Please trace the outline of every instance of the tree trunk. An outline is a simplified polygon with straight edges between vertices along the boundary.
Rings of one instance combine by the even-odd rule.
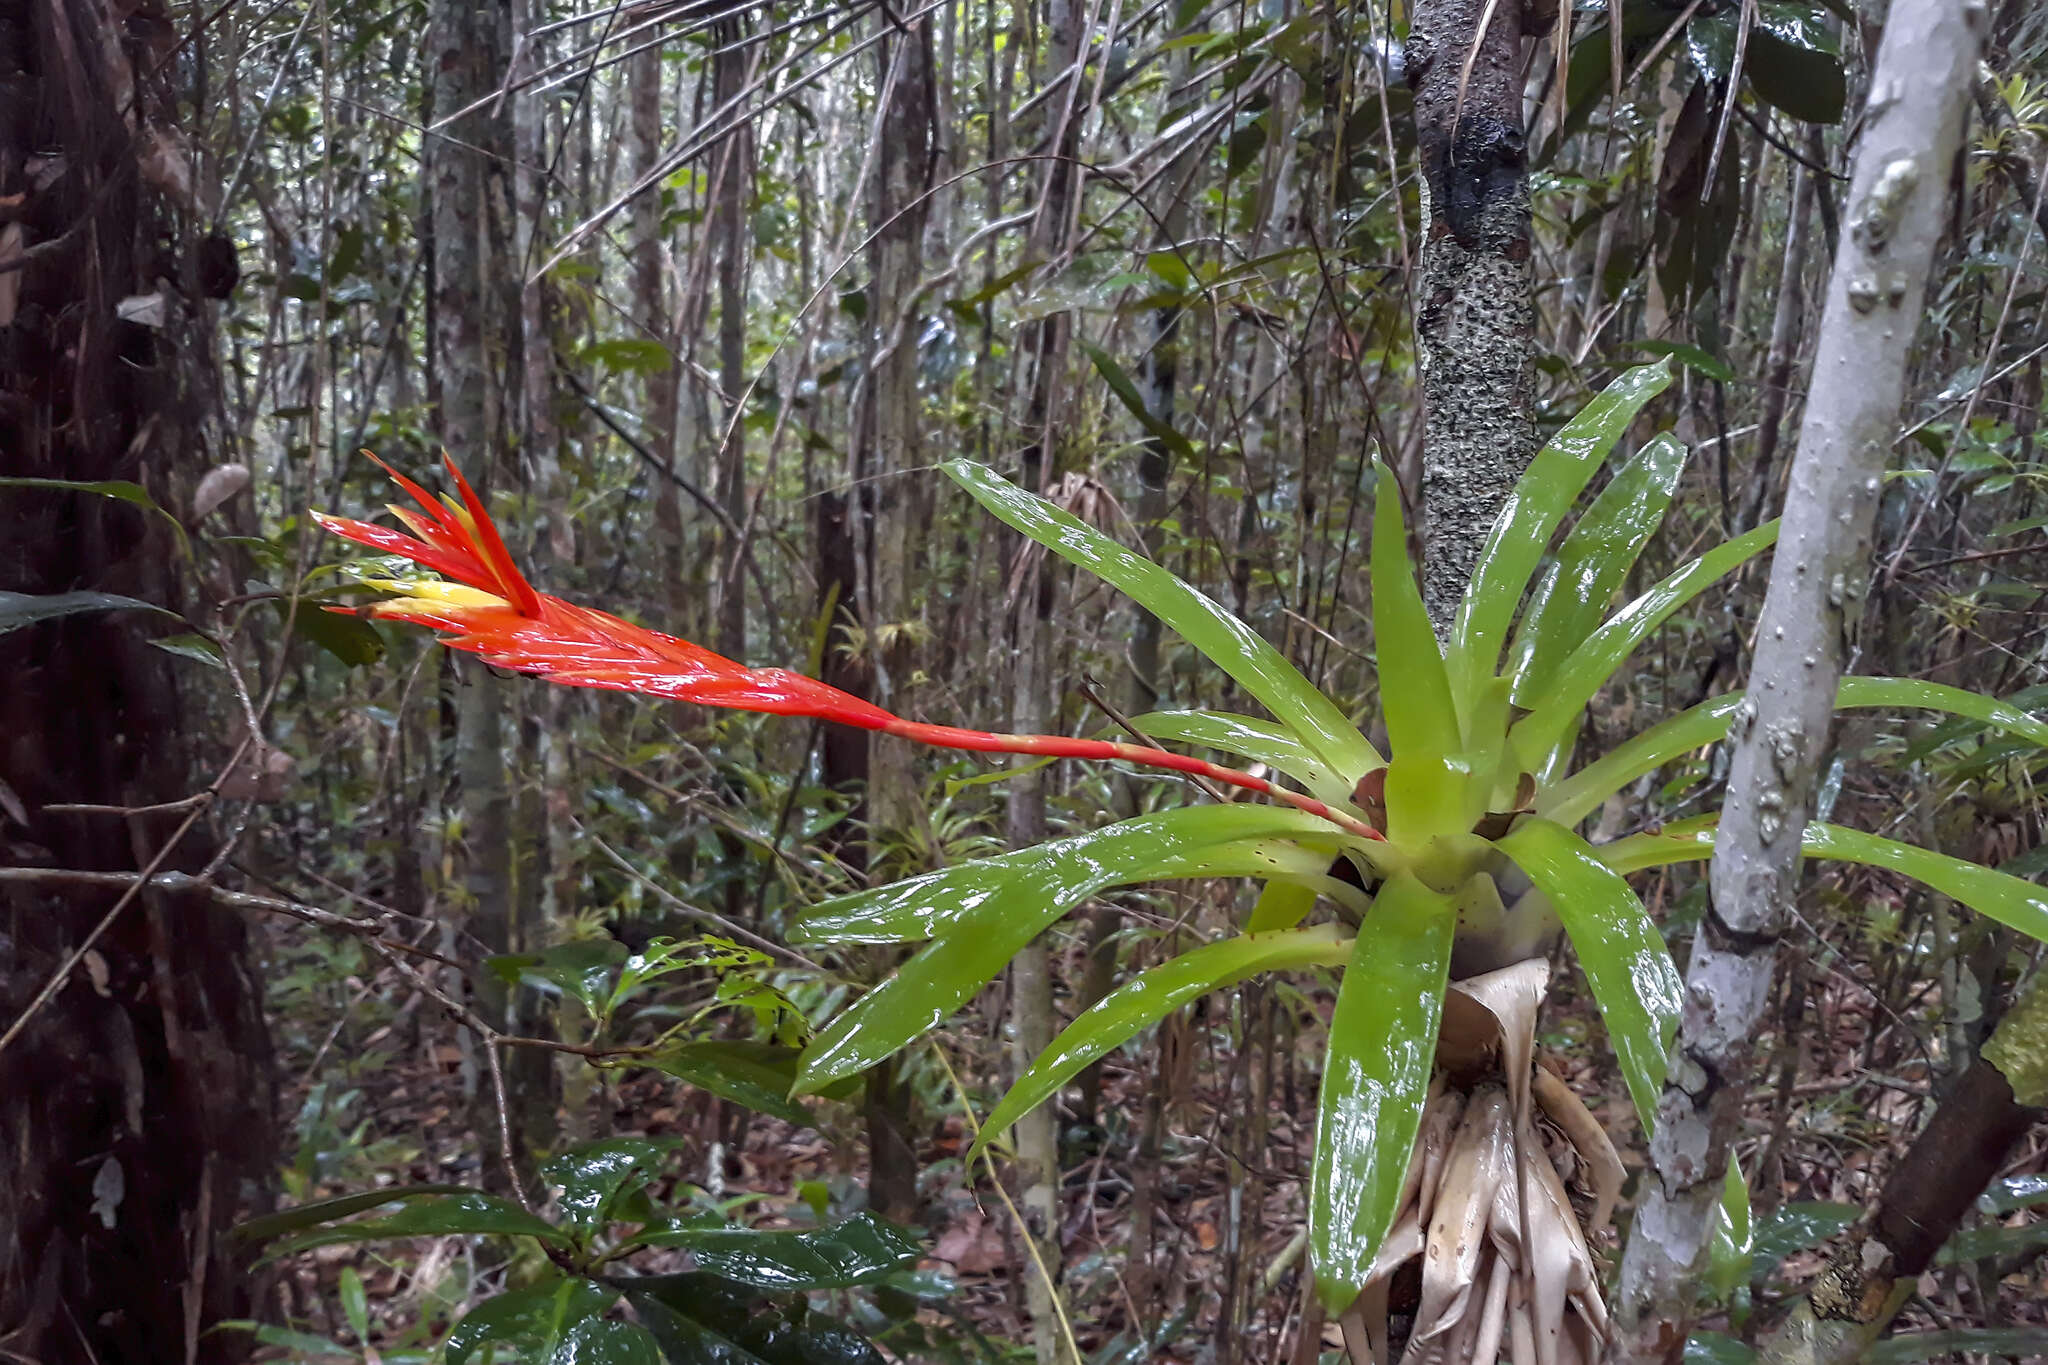
[[[251,971],[246,924],[206,896],[145,892],[113,916],[83,963],[39,1009],[30,1003],[115,907],[119,893],[54,881],[0,889],[0,1325],[0,1354],[40,1362],[225,1361],[245,1354],[247,1337],[205,1328],[251,1309],[246,1266],[224,1235],[251,1198],[268,1201],[276,1096],[259,986]],[[139,171],[138,148],[178,136],[169,75],[142,83],[121,21],[76,0],[0,3],[0,202],[20,197],[0,259],[0,476],[142,482],[163,507],[180,508],[214,453],[201,424],[213,408],[214,302],[230,286],[200,275],[207,206]],[[180,628],[150,614],[81,614],[0,633],[0,861],[28,867],[137,872],[166,849],[162,870],[201,871],[217,843],[209,820],[182,810],[121,814],[49,812],[53,802],[147,807],[205,789],[196,736],[207,729],[208,696],[186,686],[209,678],[146,643]],[[192,611],[183,555],[163,519],[110,499],[71,491],[0,489],[0,590],[19,593],[112,592]],[[115,318],[120,299],[161,290],[168,321],[161,328]],[[66,171],[38,188],[26,164],[39,156]]]
[[[1405,51],[1420,156],[1424,230],[1416,287],[1416,339],[1426,415],[1421,499],[1424,547],[1423,596],[1440,633],[1453,621],[1478,555],[1500,509],[1537,448],[1533,416],[1534,352],[1530,213],[1522,117],[1524,12],[1517,0],[1420,0]]]
[[[683,580],[683,527],[679,488],[675,479],[679,393],[675,355],[677,325],[669,303],[664,257],[665,237],[661,193],[649,190],[632,200],[630,229],[634,305],[643,335],[663,347],[663,357],[645,373],[643,441],[656,462],[672,476],[654,478],[655,520],[666,604],[677,630],[686,629],[694,614],[690,609],[693,594]],[[664,68],[660,47],[652,44],[628,59],[631,165],[635,179],[653,172],[663,153],[662,89]]]
[[[727,527],[742,528],[748,524],[745,489],[745,436],[741,398],[747,384],[745,353],[746,271],[750,250],[746,213],[752,181],[751,124],[741,121],[723,141],[715,160],[714,232],[718,254],[720,385],[726,399],[719,429],[717,499],[727,515]],[[745,657],[744,532],[729,532],[722,540],[717,581],[717,649],[730,658]],[[746,50],[740,47],[742,20],[730,17],[714,25],[714,107],[721,109],[737,98],[746,74]]]
[[[1903,391],[1906,351],[1914,336],[1982,36],[1983,8],[1953,0],[1901,0],[1891,8],[1852,184],[1850,219],[1831,280],[1779,544],[1759,625],[1748,699],[1733,719],[1728,789],[1710,879],[1710,903],[1692,947],[1681,1025],[1649,1155],[1654,1175],[1633,1226],[1622,1268],[1618,1322],[1627,1358],[1678,1360],[1683,1350],[1696,1276],[1712,1231],[1729,1154],[1760,1060],[1757,1040],[1770,999],[1776,952],[1796,887],[1800,841],[1826,761],[1835,695],[1846,649],[1861,625],[1873,513]]]
[[[511,143],[503,116],[487,104],[451,124],[448,136],[427,141],[427,163],[432,189],[435,368],[440,381],[436,424],[454,457],[488,497],[509,444],[502,358],[510,352],[504,280],[516,278],[502,188]],[[506,684],[465,659],[456,663],[456,760],[463,832],[462,887],[471,930],[487,953],[508,953],[515,940],[511,800],[505,753]],[[429,65],[437,118],[467,108],[497,91],[504,77],[506,11],[500,6],[438,0],[432,14]],[[478,1013],[497,1029],[514,1029],[511,995],[492,973],[475,974]],[[495,1096],[479,1069],[469,1073],[479,1132],[496,1131]],[[510,1184],[520,1177],[492,1166],[496,1177]],[[516,1114],[522,1097],[510,1096]]]

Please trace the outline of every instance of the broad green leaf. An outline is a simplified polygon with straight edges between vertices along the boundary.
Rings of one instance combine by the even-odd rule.
[[[446,1365],[463,1365],[481,1346],[493,1342],[507,1343],[531,1356],[546,1352],[572,1324],[604,1311],[620,1296],[617,1291],[583,1278],[568,1278],[548,1285],[509,1291],[486,1300],[464,1316],[449,1333],[443,1348]]]
[[[225,670],[220,646],[205,636],[190,632],[152,639],[147,642],[153,647],[175,656],[190,659],[212,668]]]
[[[1276,879],[1266,883],[1246,922],[1246,933],[1261,934],[1294,929],[1312,911],[1317,893],[1312,886]]]
[[[1583,839],[1555,822],[1532,817],[1495,842],[1529,877],[1554,906],[1585,971],[1646,1134],[1652,1131],[1666,1068],[1668,1047],[1677,1030],[1681,1004],[1681,980],[1664,939],[1627,882]]]
[[[1288,837],[1306,839],[1332,854],[1347,843],[1326,820],[1291,809],[1249,803],[1174,808],[987,859],[957,865],[819,903],[797,917],[790,933],[798,940],[818,943],[901,942],[928,938],[983,912],[989,898],[1036,869],[1070,860],[1087,875],[1072,883],[1074,901],[1112,885],[1189,876],[1261,876],[1324,870],[1328,857],[1319,862]]]
[[[2036,1222],[2009,1227],[1995,1222],[1958,1230],[1938,1253],[1938,1262],[1945,1265],[1968,1265],[1988,1259],[2004,1259],[2048,1245],[2048,1222]]]
[[[525,985],[568,996],[580,1002],[592,1016],[602,1017],[617,977],[632,953],[623,942],[608,937],[573,940],[549,947],[536,954],[497,955],[485,959],[485,967],[507,986]]]
[[[417,1199],[387,1217],[342,1223],[312,1230],[279,1243],[271,1254],[282,1255],[318,1246],[429,1236],[458,1235],[525,1236],[560,1245],[572,1240],[566,1232],[527,1212],[511,1201],[472,1190],[461,1194]]]
[[[1688,456],[1684,446],[1667,433],[1649,441],[1614,477],[1566,537],[1556,559],[1534,593],[1510,652],[1509,672],[1515,701],[1527,710],[1541,697],[1559,665],[1601,622],[1615,593],[1621,588],[1642,549],[1663,520]]]
[[[386,652],[385,641],[372,620],[349,613],[329,611],[326,604],[301,598],[291,616],[293,633],[300,638],[307,639],[349,667],[363,666],[381,661]],[[291,606],[285,599],[278,599],[280,608]]]
[[[85,591],[35,595],[0,591],[0,635],[43,621],[84,613],[121,610],[142,610],[173,616],[177,614],[157,605],[119,594]]]
[[[421,1184],[366,1191],[303,1204],[244,1221],[232,1229],[232,1236],[251,1242],[261,1242],[390,1204],[440,1196],[472,1193],[471,1187],[451,1184]]]
[[[2048,1173],[2031,1173],[2005,1177],[1994,1181],[1977,1200],[1977,1208],[1982,1213],[1993,1216],[2011,1213],[2048,1202]]]
[[[1568,826],[1585,817],[1604,799],[1638,777],[1679,756],[1723,739],[1744,694],[1731,693],[1703,702],[1635,736],[1538,797],[1538,812]],[[2013,704],[1956,688],[1915,679],[1855,676],[1841,680],[1836,703],[1838,709],[1897,708],[1935,710],[1980,721],[2048,747],[2048,725]]]
[[[643,1326],[589,1315],[572,1324],[560,1339],[550,1356],[548,1365],[665,1365],[663,1354],[654,1336]]]
[[[957,460],[946,463],[945,471],[992,513],[1023,534],[1123,591],[1198,649],[1299,736],[1322,763],[1351,783],[1381,762],[1379,756],[1338,706],[1306,680],[1274,647],[1233,614],[1143,555],[1133,552],[1042,499],[1014,486],[983,465]]]
[[[690,1251],[700,1270],[762,1291],[797,1292],[842,1288],[875,1281],[915,1261],[921,1249],[911,1233],[864,1211],[828,1228],[802,1231],[764,1231],[734,1227],[683,1227],[647,1230],[631,1240],[637,1245],[681,1248]]]
[[[1399,760],[1417,752],[1451,754],[1460,748],[1459,714],[1452,695],[1441,648],[1429,620],[1411,565],[1398,483],[1384,464],[1376,466],[1374,523],[1370,555],[1372,613],[1382,710],[1393,755]]]
[[[1109,885],[1148,878],[1148,870],[1178,848],[1198,848],[1225,840],[1327,832],[1327,823],[1288,809],[1232,805],[1186,808],[1138,818],[971,866],[974,875],[946,879],[961,868],[913,880],[920,885],[904,894],[913,901],[921,894],[944,894],[957,911],[940,936],[905,962],[896,973],[832,1019],[805,1051],[796,1092],[812,1092],[868,1068],[944,1022],[1036,936],[1084,898]],[[990,863],[1003,863],[997,876],[988,875]]]
[[[800,1301],[787,1307],[705,1273],[652,1277],[628,1282],[628,1299],[637,1315],[661,1343],[668,1365],[883,1365],[882,1357],[860,1334]]]
[[[1716,1300],[1725,1302],[1750,1279],[1753,1240],[1749,1191],[1737,1161],[1731,1151],[1717,1220],[1710,1239],[1707,1277]]]
[[[1161,442],[1183,463],[1192,463],[1197,458],[1193,446],[1183,434],[1152,412],[1135,384],[1117,362],[1097,347],[1084,342],[1080,346],[1121,403],[1135,417],[1148,433]]]
[[[1725,1333],[1705,1330],[1695,1330],[1687,1339],[1683,1355],[1683,1365],[1750,1365],[1756,1358],[1755,1351],[1740,1340]]]
[[[1737,372],[1725,360],[1700,346],[1690,343],[1658,339],[1639,340],[1623,349],[1639,353],[1653,354],[1670,358],[1710,379],[1724,383],[1737,382]]]
[[[1435,1053],[1455,918],[1452,900],[1405,874],[1386,882],[1361,926],[1340,985],[1321,1085],[1309,1210],[1311,1256],[1319,1295],[1333,1316],[1351,1306],[1391,1225],[1417,1132]]]
[[[1660,362],[1625,370],[1571,420],[1538,452],[1510,495],[1483,548],[1452,634],[1452,673],[1464,693],[1495,674],[1511,620],[1558,525],[1614,445],[1644,405],[1671,383],[1669,364]]]
[[[580,1145],[543,1162],[538,1170],[544,1182],[558,1190],[557,1207],[564,1223],[585,1233],[597,1231],[621,1216],[619,1207],[656,1177],[667,1155],[681,1140],[624,1137]]]
[[[1324,763],[1286,727],[1270,721],[1223,712],[1190,710],[1153,712],[1135,718],[1131,725],[1150,738],[1209,748],[1262,762],[1299,781],[1310,793],[1327,802],[1350,802],[1356,781],[1348,783]]]
[[[1785,1259],[1799,1252],[1819,1247],[1853,1225],[1862,1214],[1861,1208],[1852,1204],[1824,1202],[1792,1202],[1779,1208],[1759,1220],[1751,1240],[1750,1279],[1761,1279],[1777,1271]]]
[[[1562,756],[1558,751],[1574,720],[1604,684],[1617,673],[1638,645],[1676,610],[1776,540],[1779,524],[1773,520],[1688,562],[1620,610],[1565,658],[1540,704],[1514,728],[1514,741],[1526,769],[1544,778]]]
[[[1802,838],[1802,854],[1811,857],[1888,869],[1922,883],[1981,914],[2036,939],[2048,942],[2048,889],[1991,868],[1920,847],[1833,825],[1809,822]],[[1664,826],[1661,830],[1631,836],[1600,848],[1600,859],[1620,874],[1673,863],[1704,860],[1713,856],[1716,817],[1706,816]]]
[[[966,1160],[970,1165],[983,1146],[1047,1099],[1090,1064],[1193,999],[1265,972],[1342,964],[1350,956],[1350,942],[1335,924],[1309,929],[1250,934],[1201,946],[1141,973],[1081,1013],[1022,1073],[988,1118]]]
[[[344,1266],[339,1277],[338,1292],[344,1315],[359,1345],[369,1345],[369,1324],[367,1298],[361,1275],[353,1266]]]
[[[14,487],[81,492],[122,501],[165,518],[175,533],[181,548],[189,555],[189,545],[183,525],[166,509],[159,505],[141,484],[124,480],[81,481],[19,476],[0,477],[0,487]]]
[[[632,1065],[649,1067],[679,1078],[691,1085],[761,1113],[772,1115],[801,1128],[811,1126],[818,1121],[805,1107],[787,1098],[796,1078],[800,1049],[771,1043],[716,1039],[696,1039],[663,1047],[659,1052],[632,1060]]]

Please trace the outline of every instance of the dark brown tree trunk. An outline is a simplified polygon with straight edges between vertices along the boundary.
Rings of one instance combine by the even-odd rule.
[[[0,1331],[0,1354],[44,1362],[210,1361],[237,1357],[247,1340],[204,1328],[249,1310],[247,1280],[224,1234],[271,1171],[274,1084],[245,923],[203,895],[142,894],[115,914],[82,963],[38,1009],[31,1002],[114,907],[121,893],[48,881],[0,888]],[[124,29],[79,0],[0,3],[0,201],[17,204],[19,233],[0,261],[0,477],[141,481],[163,506],[178,507],[210,460],[201,428],[211,371],[214,301],[229,283],[208,261],[198,206],[155,183],[137,153],[179,119],[161,83],[143,83]],[[200,871],[214,844],[203,814],[178,838],[190,809],[123,815],[50,812],[51,803],[143,806],[176,800],[206,787],[199,736],[207,705],[184,666],[146,642],[168,631],[163,617],[134,612],[74,614],[0,635],[0,864],[135,873],[171,844],[162,869]],[[83,493],[0,488],[0,593],[115,592],[175,608],[186,606],[186,562],[164,520],[121,502]],[[163,326],[117,320],[120,300],[162,291]]]

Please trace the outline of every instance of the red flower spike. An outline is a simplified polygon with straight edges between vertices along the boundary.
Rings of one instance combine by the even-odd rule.
[[[420,504],[420,512],[391,508],[416,536],[355,520],[313,513],[323,529],[381,552],[402,556],[451,580],[369,580],[397,596],[361,609],[372,617],[410,622],[441,631],[447,646],[471,652],[493,665],[561,684],[633,692],[716,707],[816,718],[946,748],[1127,762],[1197,775],[1272,797],[1366,839],[1385,837],[1355,816],[1246,772],[1166,750],[1128,743],[1057,736],[1004,734],[907,721],[836,687],[784,669],[752,669],[691,643],[537,591],[522,575],[481,500],[451,460],[447,463],[462,498],[442,503],[380,460],[381,466]]]

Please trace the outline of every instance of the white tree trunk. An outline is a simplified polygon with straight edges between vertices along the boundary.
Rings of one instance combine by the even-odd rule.
[[[1914,338],[1986,21],[1982,0],[1896,0],[1883,35],[1852,183],[1848,224],[1831,279],[1779,545],[1759,626],[1748,696],[1731,726],[1731,768],[1707,910],[1693,945],[1681,1025],[1650,1151],[1653,1174],[1624,1255],[1619,1310],[1626,1359],[1679,1359],[1697,1273],[1708,1243],[1744,1096],[1757,1072],[1759,1037],[1769,1005],[1778,943],[1794,895],[1801,842],[1829,742],[1833,702],[1845,658],[1864,613],[1871,529],[1886,455],[1893,441],[1909,345]]]

